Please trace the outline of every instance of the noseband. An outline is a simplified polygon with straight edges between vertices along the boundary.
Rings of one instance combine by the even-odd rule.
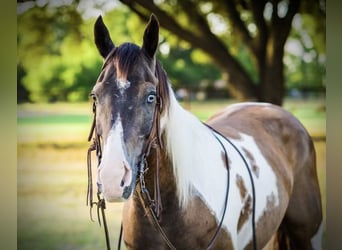
[[[136,189],[141,202],[151,222],[160,233],[164,241],[170,249],[177,250],[169,239],[160,225],[162,206],[159,181],[159,165],[160,151],[163,147],[160,130],[160,116],[164,108],[162,103],[160,83],[159,81],[156,91],[156,103],[152,126],[145,148],[138,166]],[[102,156],[101,137],[96,130],[96,106],[94,101],[93,106],[93,120],[90,132],[88,138],[88,142],[93,138],[93,142],[88,149],[87,158],[88,177],[87,200],[86,205],[90,205],[90,217],[93,222],[92,209],[95,204],[97,209],[98,222],[101,227],[100,213],[101,213],[105,234],[107,249],[111,250],[108,229],[104,210],[106,207],[105,201],[98,186],[97,197],[97,201],[93,202],[91,155],[91,151],[96,151],[96,155],[98,160],[98,168],[100,164]],[[255,217],[255,197],[254,182],[247,162],[237,147],[227,138],[213,128],[204,123],[202,123],[211,130],[214,136],[221,146],[224,152],[225,158],[225,163],[227,170],[227,185],[225,197],[223,214],[213,236],[208,244],[206,249],[212,248],[220,232],[225,216],[228,200],[230,180],[230,176],[228,155],[226,149],[218,135],[234,147],[243,160],[249,174],[251,180],[253,196],[252,227],[253,235],[253,249],[256,250]],[[156,156],[156,164],[154,174],[154,196],[152,200],[150,193],[145,184],[145,175],[148,170],[147,158],[151,153],[154,149]],[[117,248],[121,249],[122,232],[123,228],[121,223],[119,238]],[[159,69],[156,73],[157,79],[160,79],[158,75]],[[157,62],[157,67],[160,67]]]

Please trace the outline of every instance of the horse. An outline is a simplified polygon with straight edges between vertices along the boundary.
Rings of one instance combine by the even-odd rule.
[[[313,142],[304,126],[290,113],[281,107],[269,103],[245,102],[230,105],[211,117],[204,123],[182,107],[175,95],[166,73],[156,56],[159,40],[159,20],[152,14],[145,29],[141,48],[132,42],[115,46],[100,15],[94,25],[94,40],[97,48],[104,61],[100,74],[91,91],[95,115],[91,134],[95,133],[96,149],[98,153],[97,184],[99,192],[107,202],[124,202],[122,216],[122,236],[127,249],[317,249],[321,249],[322,215],[321,195],[318,182]]]

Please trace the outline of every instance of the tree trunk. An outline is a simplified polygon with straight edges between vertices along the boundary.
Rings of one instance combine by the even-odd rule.
[[[284,52],[283,47],[277,46],[277,44],[273,42],[273,38],[267,43],[269,44],[264,61],[260,60],[258,62],[260,70],[259,74],[260,78],[260,81],[258,85],[258,101],[263,102],[269,102],[280,106],[282,105],[285,94],[284,72],[283,71],[284,68],[283,59]]]

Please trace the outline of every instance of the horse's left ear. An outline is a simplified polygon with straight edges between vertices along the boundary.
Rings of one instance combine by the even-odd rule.
[[[97,47],[99,52],[103,58],[106,58],[107,56],[115,46],[114,43],[113,43],[108,30],[103,21],[101,16],[99,16],[96,21],[94,27],[94,37],[95,43]]]
[[[142,48],[151,59],[154,58],[158,46],[159,38],[159,23],[156,16],[152,14],[145,30],[143,38],[143,44]]]

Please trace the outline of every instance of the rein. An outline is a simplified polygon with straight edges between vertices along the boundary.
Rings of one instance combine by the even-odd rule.
[[[88,141],[90,141],[95,131],[95,135],[93,139],[93,143],[89,147],[87,153],[87,159],[88,181],[87,194],[86,205],[90,205],[90,217],[92,221],[94,221],[92,217],[92,211],[94,204],[97,208],[97,212],[98,222],[101,227],[101,223],[100,214],[101,213],[104,229],[106,241],[107,250],[111,250],[110,244],[108,228],[106,220],[105,212],[106,206],[104,198],[102,198],[100,190],[98,190],[97,195],[97,202],[93,201],[93,187],[92,176],[91,153],[92,151],[96,151],[98,162],[98,166],[100,165],[102,157],[101,141],[100,137],[96,131],[96,106],[93,102],[93,112],[94,116],[90,132],[88,137]]]

